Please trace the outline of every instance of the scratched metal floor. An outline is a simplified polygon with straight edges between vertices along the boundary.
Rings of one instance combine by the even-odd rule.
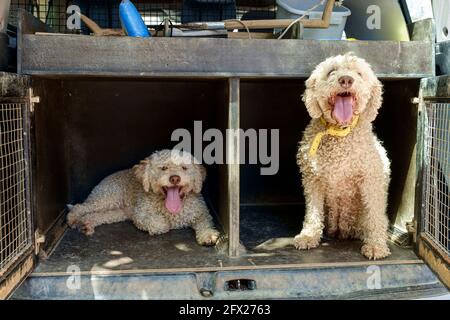
[[[188,229],[172,231],[163,235],[151,237],[135,228],[132,223],[120,223],[98,227],[94,235],[87,237],[73,230],[68,230],[54,252],[46,261],[42,261],[28,279],[17,290],[11,299],[269,299],[411,299],[437,296],[449,293],[425,264],[416,257],[412,250],[404,249],[391,245],[392,255],[387,259],[375,262],[366,260],[359,252],[361,244],[357,241],[326,241],[318,248],[308,251],[297,251],[292,245],[292,237],[297,231],[299,224],[292,223],[293,217],[289,212],[247,208],[241,209],[241,240],[247,248],[240,258],[229,258],[214,247],[203,247],[196,244],[193,230]],[[257,289],[238,291],[229,291],[227,282],[235,279],[254,279]],[[381,289],[368,288],[369,265],[374,265],[381,277]],[[73,277],[78,270],[80,277]]]
[[[249,266],[278,266],[298,264],[303,264],[308,267],[323,264],[358,264],[368,262],[359,252],[361,244],[359,241],[324,241],[319,248],[307,251],[297,251],[292,244],[292,238],[299,229],[300,223],[292,223],[292,216],[286,212],[278,212],[274,214],[269,214],[258,209],[243,208],[241,216],[241,240],[247,249],[240,258],[229,258],[217,248],[199,246],[195,241],[194,233],[191,229],[173,230],[168,233],[157,236],[150,236],[146,233],[138,230],[129,222],[101,226],[97,228],[94,236],[88,237],[73,230],[68,230],[54,252],[47,260],[40,263],[35,271],[35,274],[66,272],[72,266],[77,266],[81,271],[136,270],[163,269],[187,269],[210,268],[219,270],[224,267]],[[386,263],[412,261],[419,260],[411,249],[404,249],[391,244],[392,256],[382,261]]]

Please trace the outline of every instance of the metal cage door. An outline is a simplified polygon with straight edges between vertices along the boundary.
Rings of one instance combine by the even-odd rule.
[[[30,102],[29,98],[0,97],[0,299],[5,299],[33,268],[34,248],[33,226],[31,213],[30,198],[29,141],[29,114]]]
[[[419,122],[420,134],[419,139],[421,154],[419,161],[421,174],[420,178],[421,184],[420,209],[418,219],[418,248],[419,254],[439,276],[442,282],[450,288],[450,90],[448,85],[450,81],[449,75],[435,78],[424,79],[421,86],[422,94],[421,110]]]

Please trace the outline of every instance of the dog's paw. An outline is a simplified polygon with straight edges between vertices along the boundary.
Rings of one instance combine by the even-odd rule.
[[[213,229],[209,229],[201,232],[197,234],[197,241],[200,245],[209,246],[215,245],[219,238],[220,234],[217,230]]]
[[[304,235],[300,234],[294,237],[294,245],[298,250],[309,249],[315,248],[319,246],[320,242],[320,237]]]
[[[381,245],[377,244],[364,244],[361,249],[361,253],[366,257],[371,260],[383,259],[391,254],[389,247],[385,244]]]
[[[88,236],[90,236],[94,234],[94,229],[96,228],[89,223],[87,222],[80,221],[74,225],[80,232]]]
[[[67,217],[66,221],[68,225],[72,228],[76,228],[76,227],[78,220],[74,215],[69,214]]]

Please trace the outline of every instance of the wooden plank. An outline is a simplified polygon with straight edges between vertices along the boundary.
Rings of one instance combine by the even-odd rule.
[[[235,257],[239,255],[239,249],[240,245],[239,240],[240,221],[239,217],[240,207],[240,174],[239,170],[240,156],[240,147],[239,134],[240,122],[239,118],[240,106],[240,82],[239,78],[231,78],[229,81],[229,101],[228,128],[232,134],[227,137],[227,163],[228,173],[227,177],[228,185],[227,191],[228,195],[229,238],[229,254],[231,257]]]
[[[301,78],[308,77],[316,65],[327,57],[352,51],[357,55],[367,60],[380,78],[421,78],[433,75],[432,46],[428,42],[366,41],[328,41],[306,40],[218,39],[194,38],[158,38],[104,37],[61,35],[39,35],[23,34],[21,44],[19,59],[22,73],[36,75],[120,76],[141,77],[244,77]]]

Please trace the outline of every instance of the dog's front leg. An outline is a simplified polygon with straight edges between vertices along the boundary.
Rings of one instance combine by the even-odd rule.
[[[390,255],[390,250],[387,244],[387,239],[388,219],[386,214],[387,200],[387,184],[381,176],[379,179],[366,179],[362,184],[361,189],[362,197],[365,209],[360,218],[359,225],[362,231],[363,239],[364,244],[361,249],[361,253],[368,258],[374,260],[381,259]]]
[[[196,234],[196,239],[199,245],[215,245],[219,237],[220,233],[214,228],[213,224],[212,219],[207,210],[207,208],[203,208],[201,213],[195,220],[191,225],[194,230]]]
[[[297,249],[310,249],[319,246],[324,226],[324,195],[319,183],[315,182],[316,183],[305,183],[304,187],[305,191],[306,209],[306,213],[302,230],[294,239],[294,244]]]

